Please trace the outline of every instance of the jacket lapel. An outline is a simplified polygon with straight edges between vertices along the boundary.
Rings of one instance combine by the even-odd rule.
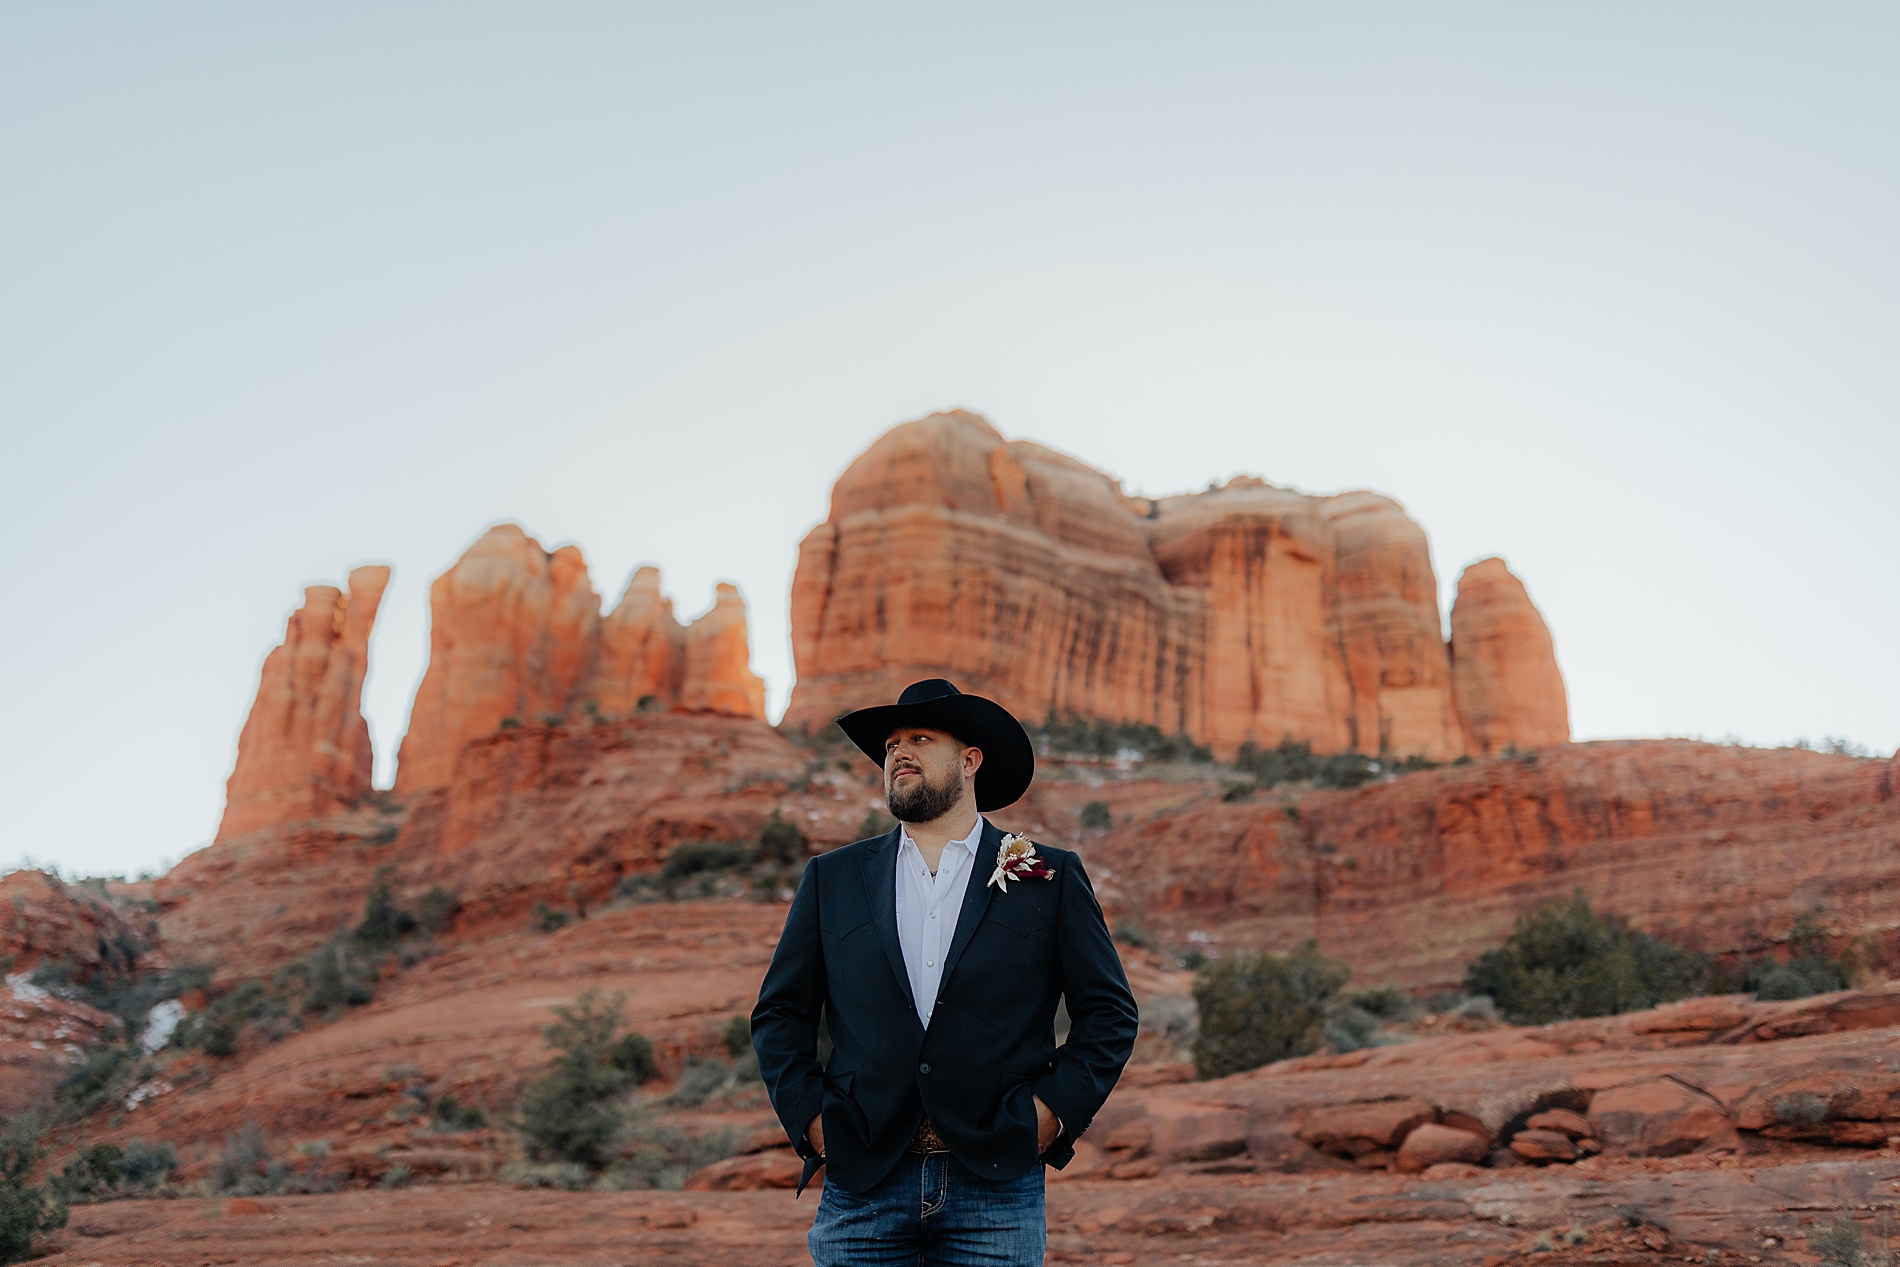
[[[900,828],[893,828],[865,855],[861,870],[874,923],[886,956],[905,997],[910,998],[911,988],[897,930],[895,908],[895,870]]]
[[[1003,833],[985,818],[974,860],[974,869],[968,882],[951,946],[946,956],[939,992],[940,998],[943,985],[947,984],[961,956],[987,912],[993,890],[987,883],[995,867]]]

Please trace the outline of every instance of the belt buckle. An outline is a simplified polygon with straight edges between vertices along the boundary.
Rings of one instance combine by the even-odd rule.
[[[918,1154],[927,1155],[945,1153],[949,1150],[927,1117],[921,1123],[907,1147],[907,1151]]]

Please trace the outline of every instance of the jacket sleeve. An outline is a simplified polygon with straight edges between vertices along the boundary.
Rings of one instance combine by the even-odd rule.
[[[1061,869],[1057,939],[1059,976],[1071,1024],[1068,1040],[1056,1050],[1050,1071],[1033,1084],[1033,1091],[1062,1121],[1062,1139],[1046,1156],[1058,1165],[1067,1161],[1070,1143],[1084,1133],[1113,1088],[1134,1047],[1138,1026],[1138,1010],[1101,910],[1079,858],[1070,855]]]
[[[750,1018],[752,1039],[761,1075],[780,1120],[799,1155],[809,1159],[816,1155],[804,1133],[823,1107],[824,1071],[817,1058],[817,1032],[827,990],[819,918],[818,879],[820,864],[816,858],[806,868]]]

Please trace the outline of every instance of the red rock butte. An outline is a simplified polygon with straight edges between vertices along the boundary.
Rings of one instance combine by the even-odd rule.
[[[691,712],[764,719],[764,686],[750,668],[745,604],[735,586],[719,584],[711,610],[687,625],[676,619],[655,567],[642,567],[631,578],[619,603],[604,617],[580,550],[568,545],[549,553],[515,524],[490,528],[431,588],[431,656],[401,745],[397,789],[403,793],[446,787],[464,747],[507,726],[583,717],[604,720],[640,712]],[[371,793],[372,756],[369,732],[360,709],[370,633],[390,569],[376,565],[352,571],[347,594],[331,586],[310,586],[280,645],[265,660],[257,696],[241,735],[218,840],[318,819],[361,805]]]
[[[581,715],[614,716],[642,709],[696,711],[764,718],[764,683],[750,671],[744,603],[734,586],[719,585],[712,610],[688,626],[677,622],[654,567],[636,571],[619,604],[604,618],[579,548],[567,545],[549,553],[517,526],[503,523],[491,529],[431,586],[431,655],[400,750],[396,791],[407,792],[449,785],[456,760],[468,743],[508,724],[538,723]]]
[[[235,766],[227,784],[227,804],[218,834],[220,840],[283,823],[316,818],[356,803],[371,790],[372,759],[370,735],[359,708],[370,633],[391,570],[370,565],[350,572],[348,594],[326,585],[307,588],[304,605],[290,617],[284,641],[266,657],[256,699],[240,736]]]
[[[1520,582],[1495,558],[1472,566],[1461,580],[1447,644],[1426,536],[1396,501],[1367,491],[1317,497],[1242,476],[1205,492],[1152,499],[1127,495],[1113,477],[1035,443],[1007,440],[977,414],[939,413],[888,431],[835,484],[829,517],[802,540],[793,587],[791,618],[798,680],[784,722],[817,728],[850,708],[891,699],[908,682],[938,674],[994,697],[1027,721],[1057,715],[1152,724],[1230,755],[1249,742],[1270,748],[1291,737],[1321,752],[1359,751],[1439,759],[1568,741],[1567,703],[1548,628]]]

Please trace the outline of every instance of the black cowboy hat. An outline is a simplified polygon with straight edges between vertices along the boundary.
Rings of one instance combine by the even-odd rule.
[[[881,768],[884,762],[886,741],[893,730],[910,725],[942,730],[983,752],[983,760],[975,778],[975,796],[979,811],[997,810],[1016,802],[1028,788],[1034,775],[1035,755],[1032,743],[1019,721],[1000,705],[984,697],[965,694],[946,679],[929,679],[906,686],[896,704],[869,707],[845,714],[836,722],[846,735]]]

